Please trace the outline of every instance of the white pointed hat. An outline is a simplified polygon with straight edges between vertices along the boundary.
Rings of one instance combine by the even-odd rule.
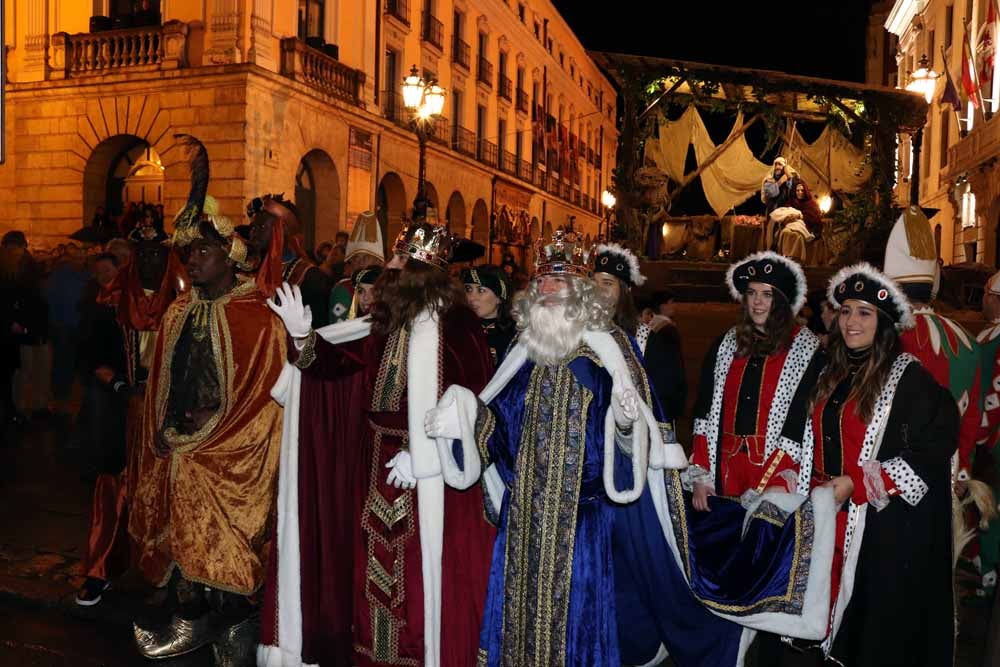
[[[366,254],[384,261],[384,246],[379,222],[374,212],[366,211],[359,215],[355,221],[345,252],[345,262],[350,260],[354,256],[361,254]]]
[[[887,243],[884,260],[884,274],[903,286],[916,284],[935,285],[938,271],[937,250],[930,222],[918,206],[910,205],[902,213],[894,225]]]

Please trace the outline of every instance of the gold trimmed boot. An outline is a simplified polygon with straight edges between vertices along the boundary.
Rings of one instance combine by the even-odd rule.
[[[137,648],[142,656],[149,659],[162,659],[181,655],[192,652],[214,641],[222,629],[217,613],[208,612],[192,620],[173,615],[168,623],[161,627],[149,629],[141,627],[138,623],[133,623],[135,641]]]

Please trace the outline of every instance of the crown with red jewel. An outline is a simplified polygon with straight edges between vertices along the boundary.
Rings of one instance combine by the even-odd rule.
[[[583,277],[588,277],[590,273],[590,260],[593,248],[584,246],[583,238],[575,232],[562,230],[556,230],[550,243],[540,240],[537,245],[535,276],[550,275],[575,275]]]

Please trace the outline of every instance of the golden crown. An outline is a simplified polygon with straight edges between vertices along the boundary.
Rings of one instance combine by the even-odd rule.
[[[545,243],[540,239],[537,245],[535,276],[563,274],[569,274],[587,277],[590,272],[590,258],[594,248],[584,248],[583,239],[577,232],[558,230],[553,235],[551,243]]]
[[[450,232],[443,226],[434,225],[424,222],[414,222],[400,232],[395,242],[394,249],[397,254],[403,254],[441,269],[446,270],[452,256],[453,246],[453,238]]]

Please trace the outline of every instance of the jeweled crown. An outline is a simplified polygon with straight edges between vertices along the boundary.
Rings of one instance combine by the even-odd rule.
[[[589,276],[590,270],[590,260],[593,248],[584,247],[583,238],[575,232],[562,230],[556,230],[553,235],[551,242],[547,243],[540,239],[537,245],[535,276],[565,274],[570,274],[585,277]]]
[[[453,238],[450,232],[443,226],[434,225],[424,222],[414,222],[400,232],[395,242],[394,249],[396,253],[403,254],[441,269],[446,270],[452,256],[453,246]]]

